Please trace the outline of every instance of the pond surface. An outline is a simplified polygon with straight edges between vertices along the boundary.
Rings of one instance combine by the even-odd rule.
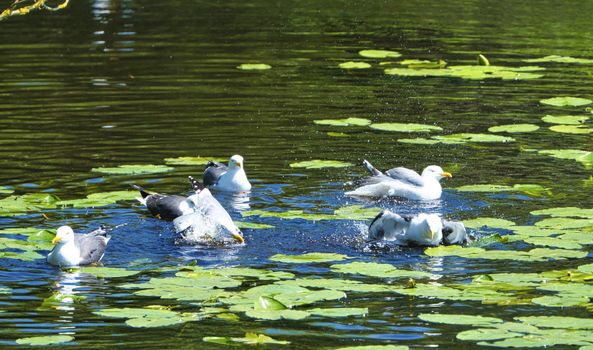
[[[591,59],[593,3],[583,2],[569,6],[554,1],[491,3],[476,1],[300,1],[163,2],[159,1],[76,1],[57,13],[38,12],[1,22],[0,145],[2,199],[45,193],[20,213],[0,201],[0,310],[0,346],[17,347],[16,339],[52,335],[68,335],[59,346],[70,348],[201,348],[252,347],[240,341],[205,337],[243,338],[246,333],[263,334],[289,344],[270,344],[270,348],[301,349],[335,349],[348,346],[381,345],[452,349],[482,347],[498,341],[498,346],[552,346],[575,349],[592,344],[591,325],[547,326],[523,317],[550,316],[590,319],[592,289],[589,250],[593,240],[593,213],[569,211],[567,219],[543,222],[549,215],[529,212],[556,207],[592,208],[591,117],[588,104],[553,106],[539,101],[561,96],[591,99],[593,61],[529,61],[551,55]],[[244,247],[210,248],[181,243],[169,223],[150,217],[145,208],[131,198],[94,205],[57,205],[54,201],[78,199],[97,193],[130,190],[132,182],[162,193],[188,194],[187,175],[201,176],[203,165],[175,165],[167,172],[112,176],[91,169],[136,164],[167,165],[166,158],[197,157],[225,159],[241,153],[254,188],[244,197],[214,193],[236,221],[270,225],[263,228],[243,228],[247,243]],[[386,208],[405,214],[432,212],[465,222],[477,241],[460,253],[413,248],[371,251],[365,243],[367,225],[375,213],[370,210],[337,219],[312,220],[304,214],[332,214],[341,208],[357,211],[366,208]],[[388,200],[363,201],[345,196],[351,181],[366,176],[361,160],[366,158],[382,170],[401,165],[418,170],[434,163],[453,173],[440,200],[426,203]],[[114,230],[102,266],[137,271],[135,275],[119,277],[53,268],[44,261],[50,238],[37,230],[54,230],[65,223],[84,233],[102,225],[126,225]],[[259,294],[245,291],[272,283],[285,287],[292,283],[311,292],[311,299],[284,302],[307,317],[253,314]],[[384,131],[367,125],[339,126],[316,124],[317,119],[365,118],[372,123],[416,123],[441,127],[443,131],[413,132]],[[516,69],[503,78],[448,76],[448,68],[477,65],[477,54],[485,54],[491,65]],[[439,140],[438,136],[462,133],[505,136],[507,142],[466,142],[470,134],[449,142],[422,144],[401,139]],[[175,315],[113,318],[104,310],[147,307],[175,311]],[[149,282],[167,284],[174,275],[196,280],[186,296],[147,287]],[[437,323],[424,314],[459,314],[499,318],[501,322],[459,324],[457,315]],[[317,159],[348,162],[348,167],[312,169],[290,167],[292,163]],[[341,254],[306,263],[284,261],[275,254],[300,255],[313,252]],[[509,124],[534,124],[540,128],[519,133],[489,132],[487,128]],[[572,127],[549,128],[555,124],[541,120],[545,116],[584,116]],[[454,188],[478,183],[509,186],[504,192],[459,191]],[[425,68],[399,64],[410,59],[447,62],[447,68]],[[367,49],[397,51],[401,57],[367,58],[358,52]],[[342,62],[368,62],[367,69],[339,68]],[[351,310],[351,315],[328,315],[313,308]],[[486,325],[487,337],[458,336]],[[242,64],[268,64],[271,69],[237,69]],[[303,279],[328,280],[330,286],[308,285]],[[353,265],[348,273],[335,265],[365,262],[373,265]],[[549,150],[581,150],[565,157]],[[260,294],[281,300],[290,292]],[[384,268],[386,263],[404,272],[376,272]],[[277,213],[302,210],[292,219]],[[231,267],[249,267],[257,270],[229,272]],[[285,274],[262,277],[263,269]],[[368,289],[342,285],[361,281]],[[482,224],[485,217],[509,220]],[[277,214],[251,216],[256,209]],[[415,69],[432,69],[417,76]]]

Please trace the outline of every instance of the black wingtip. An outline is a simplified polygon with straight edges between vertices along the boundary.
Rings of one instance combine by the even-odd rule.
[[[133,188],[139,191],[143,199],[144,198],[149,197],[150,193],[146,192],[143,188],[135,184],[131,184],[132,188]]]
[[[192,176],[188,176],[188,178],[191,184],[193,190],[197,192],[201,191],[204,187]]]

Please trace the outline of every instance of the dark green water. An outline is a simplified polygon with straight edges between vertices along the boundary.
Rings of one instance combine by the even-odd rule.
[[[521,149],[593,149],[591,136],[555,133],[540,118],[547,114],[585,114],[584,107],[555,108],[539,104],[541,99],[559,96],[591,97],[593,65],[541,63],[543,78],[532,80],[467,80],[443,77],[423,78],[386,75],[376,59],[365,60],[357,54],[361,49],[384,49],[402,52],[402,59],[445,59],[450,65],[475,64],[477,53],[484,53],[495,65],[522,66],[525,59],[554,55],[592,58],[591,2],[568,4],[542,0],[536,3],[464,1],[275,1],[225,2],[73,1],[64,12],[32,14],[0,22],[0,97],[0,185],[12,187],[16,194],[50,192],[64,199],[80,198],[92,193],[128,189],[132,181],[165,193],[185,193],[188,175],[201,175],[201,166],[182,166],[169,173],[132,176],[102,176],[90,169],[127,164],[164,164],[164,158],[186,156],[220,157],[241,154],[254,185],[248,204],[251,209],[296,210],[327,213],[347,204],[364,204],[343,195],[347,182],[365,175],[363,167],[312,170],[292,169],[289,163],[313,159],[334,159],[358,164],[365,157],[381,168],[403,165],[417,170],[434,163],[454,173],[440,201],[428,204],[381,202],[379,206],[410,213],[426,210],[460,220],[493,215],[524,225],[534,223],[530,210],[563,206],[593,207],[589,188],[582,185],[592,172],[575,161],[551,158]],[[108,307],[139,307],[156,304],[172,305],[190,312],[195,304],[137,296],[117,287],[130,281],[64,273],[40,260],[0,259],[0,286],[12,288],[0,298],[0,345],[14,348],[16,338],[61,333],[73,335],[76,341],[60,345],[69,348],[225,348],[202,340],[204,336],[239,336],[252,331],[292,342],[270,348],[311,349],[358,345],[390,344],[451,349],[478,347],[475,343],[456,340],[454,335],[468,327],[426,323],[416,317],[421,313],[466,313],[511,319],[523,315],[564,315],[591,317],[584,307],[550,308],[534,305],[504,306],[396,295],[354,293],[345,300],[319,303],[325,306],[369,307],[368,316],[337,319],[319,317],[298,321],[257,321],[240,314],[240,323],[209,320],[147,330],[126,326],[121,319],[102,318],[91,312]],[[419,249],[372,254],[362,250],[366,222],[356,221],[315,221],[262,218],[253,221],[275,225],[274,229],[245,229],[247,245],[243,248],[209,249],[177,244],[170,225],[148,217],[144,209],[132,201],[94,209],[57,209],[21,216],[0,217],[0,229],[34,227],[52,229],[67,223],[83,231],[104,224],[129,224],[114,236],[103,261],[105,266],[149,269],[195,262],[204,266],[246,266],[277,269],[308,277],[335,278],[327,264],[285,265],[267,260],[276,253],[297,254],[316,251],[344,253],[359,261],[373,261],[443,275],[441,282],[466,282],[470,275],[500,272],[538,272],[578,266],[590,262],[590,258],[531,263],[455,258],[430,258]],[[441,126],[446,134],[465,132],[485,133],[493,125],[520,123],[541,125],[535,133],[513,135],[517,142],[456,145],[415,145],[396,142],[400,138],[428,136],[378,131],[367,127],[342,128],[316,125],[314,119],[363,117],[375,122],[425,123]],[[555,195],[545,197],[457,192],[449,188],[478,183],[508,184],[525,183],[548,186]],[[54,291],[84,295],[86,300],[62,308],[36,309]],[[337,64],[351,60],[372,62],[371,69],[343,70]],[[235,68],[242,63],[270,63],[272,70],[245,71]],[[216,194],[234,218],[242,218],[229,197]],[[154,271],[129,278],[132,282],[145,281]],[[366,283],[398,282],[358,276]],[[348,137],[328,137],[328,131],[348,133]]]

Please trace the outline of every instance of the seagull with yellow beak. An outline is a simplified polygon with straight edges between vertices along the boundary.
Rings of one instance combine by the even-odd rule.
[[[107,235],[107,230],[103,227],[86,234],[74,233],[73,229],[69,226],[62,226],[57,229],[56,235],[52,241],[55,246],[51,252],[47,255],[47,261],[52,265],[63,267],[68,267],[86,265],[99,262],[103,258],[107,244],[111,237]]]
[[[436,214],[428,214],[422,213],[414,217],[401,216],[388,210],[384,210],[370,223],[368,236],[369,240],[381,241],[379,240],[391,241],[399,245],[426,246],[436,246],[440,244],[443,238],[442,230],[443,226],[441,218]]]
[[[251,184],[248,179],[243,167],[244,161],[243,157],[239,155],[233,155],[229,161],[228,166],[218,162],[209,161],[203,174],[203,182],[204,186],[213,188],[218,190],[230,192],[238,192],[249,191],[251,188]]]
[[[414,200],[433,200],[441,198],[442,190],[440,180],[444,178],[452,178],[451,173],[444,171],[440,166],[432,165],[427,167],[419,174],[413,170],[403,167],[399,167],[388,170],[385,174],[377,169],[367,160],[363,160],[363,164],[371,174],[371,177],[361,181],[361,186],[352,191],[346,192],[346,195],[360,197],[396,197]]]

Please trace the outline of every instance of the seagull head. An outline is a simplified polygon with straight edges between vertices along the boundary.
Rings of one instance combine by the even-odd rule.
[[[432,165],[427,167],[423,170],[422,175],[424,177],[431,177],[440,180],[443,178],[451,178],[452,174],[443,170],[440,166]]]
[[[242,156],[238,155],[234,155],[230,158],[228,167],[231,169],[240,168],[242,169],[244,160]]]
[[[62,244],[67,243],[73,240],[74,240],[74,233],[71,227],[69,226],[62,226],[57,229],[56,235],[52,240],[52,244],[56,245],[62,243]]]
[[[415,219],[421,222],[422,225],[424,226],[422,231],[422,238],[427,241],[427,243],[434,245],[438,245],[442,238],[442,232],[443,226],[441,218],[435,214],[419,214]]]

